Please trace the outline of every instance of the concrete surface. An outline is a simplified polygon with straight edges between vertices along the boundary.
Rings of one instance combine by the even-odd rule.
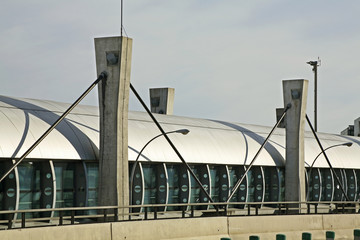
[[[149,90],[150,94],[150,98],[151,112],[154,113],[164,114],[171,115],[173,114],[174,102],[174,95],[175,89],[173,88],[153,88]]]
[[[283,85],[284,107],[291,103],[291,107],[288,110],[285,117],[286,139],[286,153],[285,176],[285,201],[299,201],[303,202],[306,200],[305,181],[305,177],[304,173],[305,169],[304,163],[304,140],[306,108],[307,101],[308,81],[303,79],[298,80],[284,80]]]
[[[97,72],[99,74],[103,71],[107,72],[108,76],[106,81],[101,81],[98,86],[100,115],[100,138],[99,161],[99,188],[98,197],[99,205],[114,206],[126,206],[129,204],[128,159],[128,112],[131,64],[132,48],[132,39],[124,37],[108,37],[106,38],[99,38],[95,39],[95,45]]]
[[[285,234],[288,239],[301,239],[302,232],[311,232],[314,240],[319,239],[325,239],[325,232],[329,230],[335,231],[336,239],[353,239],[353,230],[360,227],[360,214],[326,214],[324,215],[302,215],[280,216],[261,216],[239,217],[186,218],[182,219],[140,221],[90,224],[66,226],[6,230],[0,231],[0,239],[5,240],[27,239],[32,240],[43,240],[47,239],[64,240],[72,239],[81,240],[104,239],[108,240],[169,239],[185,240],[196,239],[218,240],[223,237],[229,237],[233,240],[248,240],[250,235],[259,235],[261,240],[271,239],[275,239],[278,233]]]

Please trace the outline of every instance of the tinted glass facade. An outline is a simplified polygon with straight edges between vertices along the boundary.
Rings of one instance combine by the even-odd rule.
[[[0,184],[0,205],[2,210],[52,208],[91,206],[97,206],[98,192],[98,162],[62,161],[45,160],[29,161],[25,160]],[[239,178],[243,179],[230,201],[235,203],[248,202],[273,202],[284,201],[285,187],[284,168],[265,166],[253,166],[244,178],[244,174],[246,167],[238,165],[216,165],[198,164],[190,166],[193,171],[215,202],[226,202]],[[198,184],[183,164],[146,163],[139,163],[135,172],[132,190],[132,205],[151,204],[202,203],[208,203],[209,199],[200,189]],[[307,187],[307,197],[309,201],[340,201],[345,199],[334,174],[326,168],[307,169],[306,177]],[[359,201],[360,185],[360,170],[350,169],[335,169],[335,174],[344,188],[349,199],[353,201]],[[27,213],[26,218],[48,216],[53,213],[49,212],[42,215],[35,213]],[[10,160],[0,162],[2,172],[11,166]],[[170,206],[159,208],[158,211],[168,211],[179,210],[179,208]],[[230,206],[243,209],[244,205],[235,204]],[[205,209],[208,207],[200,206],[196,209]],[[145,211],[139,208],[133,211]]]

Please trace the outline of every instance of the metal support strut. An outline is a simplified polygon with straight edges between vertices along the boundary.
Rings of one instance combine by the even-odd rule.
[[[332,172],[335,177],[335,178],[341,189],[347,201],[351,201],[350,200],[347,195],[336,173],[333,168],[321,143],[310,121],[307,115],[306,114],[306,119],[316,140],[327,162]]]
[[[102,80],[106,80],[107,76],[107,74],[104,70],[99,76],[83,94],[67,109],[45,133],[27,150],[14,164],[1,178],[0,181],[1,182],[22,162],[48,135],[68,114],[72,111],[87,94]]]
[[[148,108],[139,95],[131,83],[130,82],[130,87],[133,92],[146,111],[168,142],[173,149],[176,154],[177,154],[179,158],[186,167],[187,169],[198,184],[200,187],[200,188],[206,195],[210,201],[210,202],[214,203],[213,199],[211,197],[207,191],[205,189],[200,181],[194,173],[190,167],[186,162],[180,153],[167,135],[159,123]],[[218,209],[218,205],[214,205],[214,209]]]
[[[267,137],[256,154],[255,155],[253,159],[250,163],[248,167],[246,169],[244,174],[243,175],[237,182],[234,186],[231,192],[231,193],[226,201],[228,203],[233,196],[242,182],[245,178],[248,172],[254,163],[260,153],[269,139],[284,117],[285,117],[287,110],[291,108],[291,104],[289,103],[286,107],[282,115],[278,121],[272,129]]]

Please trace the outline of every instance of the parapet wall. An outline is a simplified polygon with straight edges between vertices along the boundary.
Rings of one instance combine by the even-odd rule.
[[[61,240],[67,240],[71,239],[80,240],[130,240],[176,239],[188,240],[193,239],[206,240],[218,240],[223,237],[229,237],[233,240],[248,239],[250,235],[255,235],[260,236],[260,239],[275,239],[276,234],[281,233],[286,235],[288,239],[301,239],[302,232],[311,232],[314,239],[325,239],[325,232],[329,230],[335,231],[336,239],[353,239],[353,230],[360,227],[360,215],[356,214],[343,214],[329,215],[307,215],[273,216],[227,217],[193,218],[162,220],[132,221],[126,222],[104,223],[75,225],[6,230],[0,231],[0,239],[5,240],[27,239],[32,240],[46,240],[50,239]]]

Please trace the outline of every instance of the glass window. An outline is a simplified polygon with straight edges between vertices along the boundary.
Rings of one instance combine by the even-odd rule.
[[[156,174],[156,169],[154,165],[144,164],[142,164],[143,171],[145,184],[144,200],[144,204],[156,204],[157,189]]]
[[[279,183],[279,179],[278,172],[276,168],[277,167],[270,167],[266,166],[268,167],[262,167],[263,169],[265,181],[265,191],[264,202],[275,202],[279,200],[279,190],[280,192]]]
[[[158,188],[156,194],[156,203],[159,204],[166,204],[166,202],[168,198],[168,189],[167,172],[165,164],[157,164],[155,165],[156,169],[156,184]],[[162,206],[157,208],[158,211],[165,211],[166,209],[166,207]]]
[[[75,205],[75,164],[71,162],[62,163],[56,162],[54,162],[54,166],[56,179],[56,208],[59,208],[74,207]]]
[[[179,177],[179,166],[177,165],[167,165],[166,168],[167,168],[168,180],[169,191],[168,194],[168,203],[171,204],[179,203],[179,193],[180,189],[179,182],[180,184]],[[187,191],[188,188],[185,184],[182,188],[181,186],[182,191]],[[177,210],[177,209],[173,207],[169,207],[166,209],[171,210]]]
[[[26,209],[40,208],[40,168],[35,169],[33,162],[22,162],[17,166],[19,177],[20,196],[19,201],[19,210]],[[26,217],[29,218],[33,217],[33,213],[26,213]],[[20,213],[19,215],[18,217],[20,217]]]
[[[211,196],[214,202],[218,202],[222,200],[219,199],[220,179],[219,172],[219,168],[215,166],[211,166],[210,168],[211,182]]]
[[[191,166],[191,168],[199,180],[203,185],[203,187],[211,196],[210,187],[210,182],[207,165],[198,165],[194,166]],[[191,197],[190,201],[193,203],[202,203],[207,202],[209,201],[208,197],[202,190],[194,178],[191,175]],[[199,206],[195,208],[197,209],[207,209],[206,205],[202,206]]]
[[[248,202],[255,202],[254,196],[254,192],[255,188],[254,185],[255,179],[253,173],[253,169],[250,169],[247,174],[248,184]]]
[[[88,193],[87,206],[97,206],[98,190],[98,173],[99,175],[98,163],[86,163],[87,174],[88,184]]]
[[[86,165],[87,169],[88,183],[88,206],[97,206],[97,198],[98,180],[98,164],[96,163],[87,163]]]
[[[334,172],[338,178],[340,182],[340,183],[337,180],[335,176],[334,177],[334,196],[333,200],[336,201],[342,201],[344,197],[343,194],[342,190],[340,185],[341,184],[345,191],[345,188],[343,176],[341,169],[334,169]]]
[[[193,203],[199,203],[200,201],[199,197],[200,193],[200,188],[195,179],[192,176],[190,177],[191,181],[191,191],[190,202]],[[190,166],[190,167],[196,176],[198,179],[199,177],[198,172],[195,166]]]
[[[140,162],[136,164],[136,167],[133,171],[134,163],[129,163],[129,185],[132,179],[132,188],[130,193],[129,194],[130,199],[129,200],[132,206],[133,205],[140,205],[142,204],[143,196],[143,185],[142,170],[142,165]],[[142,208],[132,208],[131,212],[141,212]],[[135,171],[134,172],[134,173],[131,172]],[[133,177],[133,179],[130,178]],[[134,174],[133,176],[131,175]]]
[[[230,184],[229,189],[230,187],[230,195],[234,187],[239,180],[244,176],[245,170],[243,166],[228,166]],[[245,177],[239,186],[236,192],[235,192],[230,200],[230,202],[245,202],[247,199],[247,191],[248,193],[247,184],[247,178]],[[230,207],[233,207],[242,209],[246,206],[244,205],[230,205]]]
[[[18,167],[20,193],[19,204],[19,210],[24,209],[30,209],[45,208],[48,204],[44,199],[50,197],[51,202],[53,190],[52,186],[41,186],[42,176],[47,173],[43,172],[42,173],[42,169],[47,169],[42,167],[43,164],[48,165],[48,162],[31,162],[25,161],[20,163]],[[26,216],[27,218],[36,217],[40,217],[41,214],[37,213],[27,213]],[[22,217],[19,214],[18,217]]]
[[[321,183],[321,197],[320,201],[332,201],[333,189],[333,180],[331,172],[331,170],[327,168],[323,168],[318,170],[320,170]]]
[[[322,191],[322,189],[320,189],[321,182],[320,179],[320,172],[318,168],[312,168],[308,170],[309,185],[308,190],[308,200],[311,201],[320,201],[320,195]]]
[[[356,200],[357,202],[360,198],[360,170],[358,169],[355,170],[355,171],[357,182],[356,187],[357,185],[356,196]]]
[[[15,170],[13,170],[0,184],[0,209],[3,210],[13,210],[15,209],[16,201],[16,187]],[[1,176],[9,169],[10,169],[13,164],[12,164],[11,160],[7,160],[9,161],[0,161],[0,172]],[[0,219],[7,219],[7,215],[0,215]]]
[[[251,168],[252,172],[253,177],[254,175],[254,180],[253,184],[255,188],[254,189],[254,198],[255,202],[259,202],[263,201],[264,193],[264,183],[262,169],[260,166],[254,166]]]
[[[350,200],[351,201],[355,201],[356,195],[356,184],[355,173],[353,169],[347,169],[345,170],[347,185],[346,183],[347,189],[347,195]]]
[[[238,180],[238,173],[236,171],[236,167],[230,166],[228,166],[229,175],[230,179],[230,186],[229,186],[232,192],[232,190]],[[232,202],[237,202],[238,191],[235,192],[230,200]]]

